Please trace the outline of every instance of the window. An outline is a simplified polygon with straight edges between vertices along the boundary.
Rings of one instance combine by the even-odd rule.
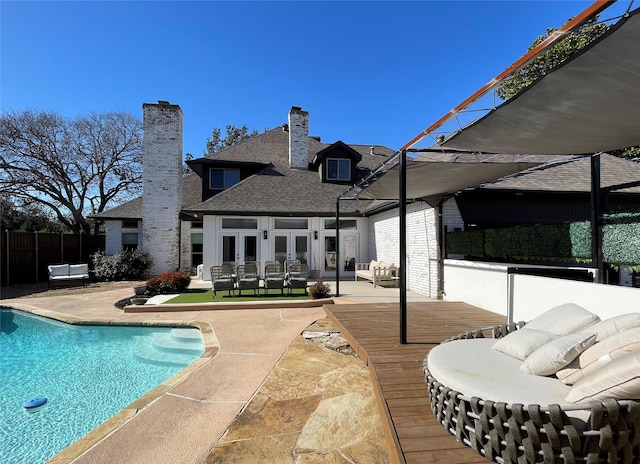
[[[308,219],[274,219],[274,229],[308,229]]]
[[[222,229],[257,229],[257,219],[230,218],[222,218]]]
[[[327,174],[326,176],[327,180],[332,180],[349,181],[351,178],[351,159],[327,159]]]
[[[134,250],[138,248],[138,233],[122,233],[122,250]]]
[[[138,229],[138,221],[135,219],[130,219],[128,220],[122,220],[122,228],[125,229]]]
[[[211,168],[210,171],[210,188],[216,190],[221,190],[226,189],[234,185],[239,182],[240,178],[240,174],[239,169],[229,168],[222,169],[218,168]]]
[[[340,230],[357,230],[357,221],[354,219],[350,219],[348,220],[340,220]],[[324,228],[330,230],[336,228],[336,219],[324,219]]]
[[[203,221],[192,221],[191,224],[191,229],[202,229],[203,227]]]
[[[195,233],[191,235],[191,267],[194,268],[203,263],[203,234],[199,233]]]

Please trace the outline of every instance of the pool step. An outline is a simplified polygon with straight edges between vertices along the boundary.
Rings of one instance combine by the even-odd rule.
[[[197,354],[202,353],[203,347],[202,339],[198,333],[198,338],[175,338],[172,333],[156,333],[153,338],[153,347],[161,351],[180,353],[187,352]]]
[[[155,333],[152,340],[147,337],[138,337],[135,344],[134,351],[134,355],[139,359],[145,362],[159,365],[184,367],[193,362],[204,351],[201,337],[199,340],[192,337],[186,341],[179,341],[173,338],[171,333]]]

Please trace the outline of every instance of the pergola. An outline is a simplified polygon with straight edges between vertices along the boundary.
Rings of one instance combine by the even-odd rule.
[[[432,136],[437,143],[425,151],[457,150],[461,153],[485,153],[519,155],[582,155],[591,157],[592,189],[592,247],[596,263],[601,267],[601,237],[600,174],[599,153],[640,145],[640,26],[640,9],[630,10],[631,6],[607,32],[562,64],[549,72],[515,97],[489,111],[486,115],[466,126],[452,132],[433,137],[438,129],[558,41],[612,5],[616,0],[598,0],[492,80],[397,151],[362,181],[345,192],[337,199],[336,218],[339,226],[339,201],[351,199],[397,200],[399,208],[400,230],[400,343],[406,343],[406,210],[408,200],[421,199],[436,208],[457,191],[501,178],[535,166],[524,159],[509,163],[453,163],[421,162],[411,159],[407,154],[423,150],[412,148],[427,136]],[[336,273],[337,294],[339,294],[339,269]]]

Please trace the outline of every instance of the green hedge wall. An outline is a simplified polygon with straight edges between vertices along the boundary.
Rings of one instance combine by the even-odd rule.
[[[574,261],[589,260],[591,256],[591,222],[577,222],[569,224],[547,225],[537,225],[530,227],[520,227],[450,232],[446,234],[446,251],[448,255],[457,254],[471,258],[527,260],[543,260]],[[636,265],[640,264],[640,213],[605,215],[603,231],[603,253],[605,262],[612,264]]]

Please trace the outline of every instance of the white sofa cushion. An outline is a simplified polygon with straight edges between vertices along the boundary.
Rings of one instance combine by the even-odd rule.
[[[600,342],[609,337],[613,336],[631,328],[640,327],[640,313],[630,313],[628,314],[624,314],[603,320],[581,330],[580,332],[596,333],[597,337],[596,342]]]
[[[595,372],[583,378],[570,388],[565,398],[570,403],[586,402],[608,398],[621,399],[640,399],[640,352],[628,353],[612,361]]]
[[[536,350],[527,357],[524,363],[520,366],[519,370],[528,374],[548,376],[553,374],[570,363],[581,353],[586,349],[595,343],[596,333],[579,333],[577,334],[570,334],[556,338]]]
[[[640,351],[640,327],[636,327],[607,338],[601,342],[597,343],[583,352],[571,363],[556,373],[557,377],[566,384],[570,385],[574,384],[583,378],[595,372],[613,360],[632,352],[636,352]]]
[[[86,276],[88,277],[88,264],[84,263],[86,264],[78,264],[70,265],[69,268],[69,275],[73,276],[77,276],[81,277]]]
[[[495,350],[503,353],[520,360],[525,360],[529,355],[542,346],[560,336],[549,331],[529,328],[528,325],[520,329],[512,332],[497,341],[492,347]]]
[[[596,314],[592,313],[584,308],[573,303],[567,303],[550,309],[535,318],[526,324],[526,328],[544,330],[555,333],[559,335],[564,335],[577,332],[590,326],[600,321],[600,319]]]
[[[64,264],[60,265],[49,265],[48,268],[49,276],[52,277],[65,277],[69,275],[69,268],[70,268],[68,264]]]

